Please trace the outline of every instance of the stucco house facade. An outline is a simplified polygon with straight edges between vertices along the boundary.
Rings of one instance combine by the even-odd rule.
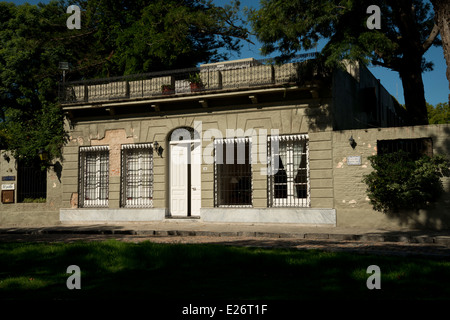
[[[392,228],[428,226],[443,228],[448,226],[450,183],[445,179],[446,194],[434,212],[415,213],[408,217],[396,218],[372,210],[361,178],[371,170],[367,157],[377,152],[377,143],[383,140],[432,138],[432,150],[448,155],[450,127],[446,125],[413,127],[404,127],[395,101],[368,69],[357,64],[347,64],[347,70],[338,69],[324,75],[314,68],[305,70],[303,61],[277,65],[253,59],[243,59],[202,65],[196,68],[109,79],[101,79],[65,84],[61,91],[62,106],[67,115],[66,126],[69,138],[63,150],[63,158],[53,162],[45,177],[45,200],[40,203],[25,203],[21,177],[27,174],[5,153],[1,160],[2,185],[13,199],[0,204],[0,224],[5,225],[33,225],[71,223],[148,222],[169,219],[200,219],[207,222],[246,223],[289,223],[313,226],[370,226],[376,228]],[[191,85],[194,78],[201,79],[201,86]]]

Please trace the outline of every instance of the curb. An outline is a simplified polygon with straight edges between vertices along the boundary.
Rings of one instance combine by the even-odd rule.
[[[101,229],[93,228],[89,229],[85,228],[81,229],[69,228],[22,228],[6,229],[0,229],[0,235],[17,235],[21,234],[30,235],[61,235],[65,234],[94,235],[124,235],[147,236],[178,236],[189,237],[194,236],[227,237],[257,237],[288,239],[329,240],[334,241],[380,242],[412,243],[423,244],[435,244],[450,247],[450,236],[422,235],[417,236],[411,235],[395,235],[371,234],[312,233],[274,232],[242,231],[206,231],[184,230],[162,230],[144,229],[140,230],[130,229],[124,229],[120,230],[103,228]]]

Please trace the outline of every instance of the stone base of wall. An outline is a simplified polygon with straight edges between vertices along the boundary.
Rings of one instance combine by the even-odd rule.
[[[0,227],[15,226],[34,226],[32,227],[41,226],[56,225],[60,223],[59,220],[59,211],[44,211],[38,210],[37,211],[35,207],[34,210],[28,209],[29,210],[24,209],[21,211],[6,211],[0,212]]]
[[[201,210],[200,221],[207,222],[232,223],[267,223],[294,224],[312,226],[336,226],[336,209],[290,208],[203,208]],[[60,223],[91,222],[140,222],[163,221],[167,217],[165,208],[135,209],[60,209]]]
[[[122,208],[124,209],[60,209],[60,220],[62,223],[81,222],[139,222],[160,221],[165,219],[166,213],[166,209],[153,208],[141,209],[128,209]]]
[[[202,221],[206,222],[239,223],[288,223],[312,226],[336,226],[336,209],[298,208],[216,208],[206,208],[201,210]]]

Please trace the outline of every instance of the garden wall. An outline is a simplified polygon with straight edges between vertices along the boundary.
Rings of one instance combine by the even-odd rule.
[[[363,176],[371,172],[371,167],[368,157],[377,154],[377,140],[428,138],[433,138],[433,155],[440,154],[450,157],[450,125],[436,125],[405,127],[381,128],[338,131],[333,132],[333,163],[334,207],[337,212],[337,226],[346,227],[361,227],[395,229],[404,228],[426,228],[441,229],[450,227],[450,178],[442,178],[445,193],[435,205],[427,210],[412,211],[395,214],[387,214],[373,210],[366,192],[366,184],[362,182]],[[352,136],[357,144],[354,150],[350,145],[349,140]],[[357,165],[359,158],[361,162]]]

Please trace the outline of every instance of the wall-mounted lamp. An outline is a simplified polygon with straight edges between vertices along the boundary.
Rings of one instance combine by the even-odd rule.
[[[352,135],[349,140],[350,144],[350,145],[354,150],[357,144]]]
[[[161,157],[162,157],[163,150],[164,150],[159,144],[156,140],[153,144],[153,147],[157,154]]]
[[[46,164],[46,166],[47,166],[51,167],[56,165],[52,164],[47,163],[47,162],[49,158],[48,152],[41,148],[41,149],[38,150],[38,155],[41,161],[42,162]]]
[[[43,149],[39,149],[38,152],[39,157],[41,161],[47,161],[48,159],[48,153]]]
[[[65,75],[67,70],[69,70],[69,63],[67,62],[59,62],[59,69],[63,71],[63,84],[65,84]]]

